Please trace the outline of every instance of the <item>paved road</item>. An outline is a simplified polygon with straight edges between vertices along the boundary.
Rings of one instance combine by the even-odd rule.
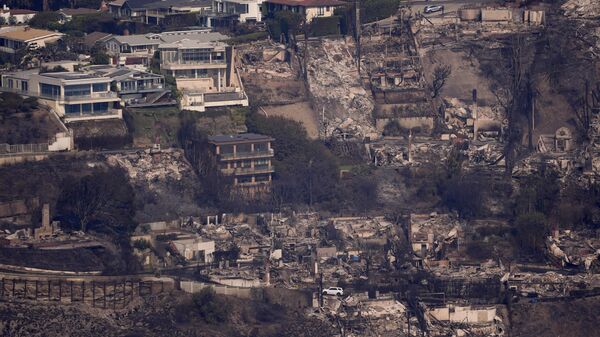
[[[444,13],[454,12],[466,5],[475,5],[479,4],[484,5],[494,3],[498,0],[431,0],[429,1],[404,1],[400,4],[410,6],[413,12],[419,12],[423,13],[424,7],[428,5],[444,5]],[[435,12],[437,13],[425,14],[427,16],[434,16],[441,15],[441,12]]]

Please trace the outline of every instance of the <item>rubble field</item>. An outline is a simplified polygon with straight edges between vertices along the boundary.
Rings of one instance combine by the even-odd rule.
[[[324,133],[326,137],[342,133],[360,139],[375,133],[372,117],[374,103],[372,95],[362,86],[353,54],[354,50],[354,43],[347,39],[332,39],[328,38],[310,42],[308,48],[307,73],[307,81],[309,93],[313,108],[317,112],[324,111]]]
[[[111,166],[121,167],[125,169],[136,192],[136,198],[143,208],[136,213],[136,219],[143,222],[158,218],[168,219],[186,215],[186,216],[195,215],[200,211],[195,201],[196,193],[200,193],[200,186],[199,181],[192,168],[185,158],[183,151],[178,148],[158,151],[148,150],[122,154],[114,154],[106,156],[106,162]]]

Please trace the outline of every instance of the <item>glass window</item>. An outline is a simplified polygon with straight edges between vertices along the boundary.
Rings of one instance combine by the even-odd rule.
[[[107,102],[102,102],[98,103],[94,103],[93,105],[93,109],[94,113],[104,113],[108,112],[109,107],[109,103]]]
[[[90,114],[92,111],[92,104],[90,103],[84,103],[86,104],[81,104],[82,109],[82,113],[85,114]]]
[[[89,84],[87,85],[74,85],[66,86],[64,87],[65,93],[65,97],[76,96],[88,96],[91,94],[90,90],[90,86]]]
[[[268,144],[266,142],[262,142],[260,143],[255,143],[254,146],[255,151],[260,152],[266,152],[268,149]]]
[[[108,90],[108,86],[107,83],[96,83],[98,84],[93,84],[92,87],[93,92],[105,92]]]
[[[220,153],[224,154],[228,154],[233,153],[233,146],[231,145],[221,145],[220,148]]]
[[[325,8],[323,7],[318,7],[318,15],[320,16],[324,15],[324,12]]]
[[[40,83],[40,90],[42,95],[45,96],[56,97],[60,96],[60,88],[59,86],[42,83]]]
[[[11,90],[14,86],[13,79],[8,79],[8,88],[11,88]]]
[[[251,152],[251,144],[238,144],[236,148],[236,152],[239,153],[247,153]]]
[[[269,181],[269,174],[260,174],[255,176],[255,181],[258,182],[262,182]]]
[[[22,91],[28,91],[28,82],[26,81],[22,81],[21,83],[21,87]]]
[[[66,105],[65,106],[65,113],[68,114],[80,114],[80,105],[78,104],[73,105],[69,104],[68,104]]]
[[[199,49],[188,49],[182,51],[182,59],[184,63],[198,62],[202,63],[203,62],[208,62],[210,58],[209,53],[209,52]]]
[[[135,90],[135,81],[121,81],[121,90],[126,91],[131,90]]]

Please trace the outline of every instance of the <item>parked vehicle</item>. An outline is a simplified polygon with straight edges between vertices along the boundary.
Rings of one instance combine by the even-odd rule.
[[[444,7],[443,5],[427,5],[429,6],[425,6],[424,11],[425,14],[429,13],[440,12],[438,11],[443,11]]]
[[[322,292],[323,295],[333,295],[342,296],[343,294],[343,289],[339,287],[331,287],[324,289]]]

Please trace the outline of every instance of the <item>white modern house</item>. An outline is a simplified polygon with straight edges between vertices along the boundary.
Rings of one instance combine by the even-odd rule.
[[[112,64],[131,67],[143,70],[149,66],[154,55],[160,45],[167,43],[173,43],[185,39],[207,42],[212,41],[221,41],[229,38],[225,35],[215,32],[211,32],[210,29],[198,29],[186,31],[177,31],[121,36],[113,36],[107,39],[104,43],[108,54],[114,58]]]
[[[36,97],[40,102],[55,111],[66,123],[75,121],[122,118],[121,101],[116,92],[111,91],[111,78],[84,72],[62,72],[40,73],[36,70],[16,72],[2,74],[2,91],[12,92],[25,96]]]
[[[4,18],[6,23],[22,24],[26,23],[36,15],[38,12],[26,9],[10,9],[5,3],[0,11],[0,17]]]
[[[213,12],[216,17],[226,15],[237,17],[237,21],[242,23],[249,22],[258,22],[262,21],[262,6],[263,0],[213,0]]]
[[[162,72],[173,76],[176,80],[177,89],[183,93],[180,102],[180,109],[198,111],[204,111],[208,107],[232,106],[236,105],[248,106],[248,98],[244,92],[242,83],[234,63],[234,48],[222,42],[205,42],[185,39],[178,42],[169,44],[161,44],[159,47]]]
[[[187,237],[185,238],[180,238],[171,241],[172,246],[187,260],[197,261],[207,263],[211,263],[213,260],[213,255],[215,251],[215,242],[211,240],[206,240],[200,237]]]
[[[340,8],[346,6],[348,3],[336,0],[265,0],[265,10],[269,13],[274,13],[280,11],[289,11],[303,15],[307,23],[310,22],[315,18],[322,17],[332,17],[336,8]]]

